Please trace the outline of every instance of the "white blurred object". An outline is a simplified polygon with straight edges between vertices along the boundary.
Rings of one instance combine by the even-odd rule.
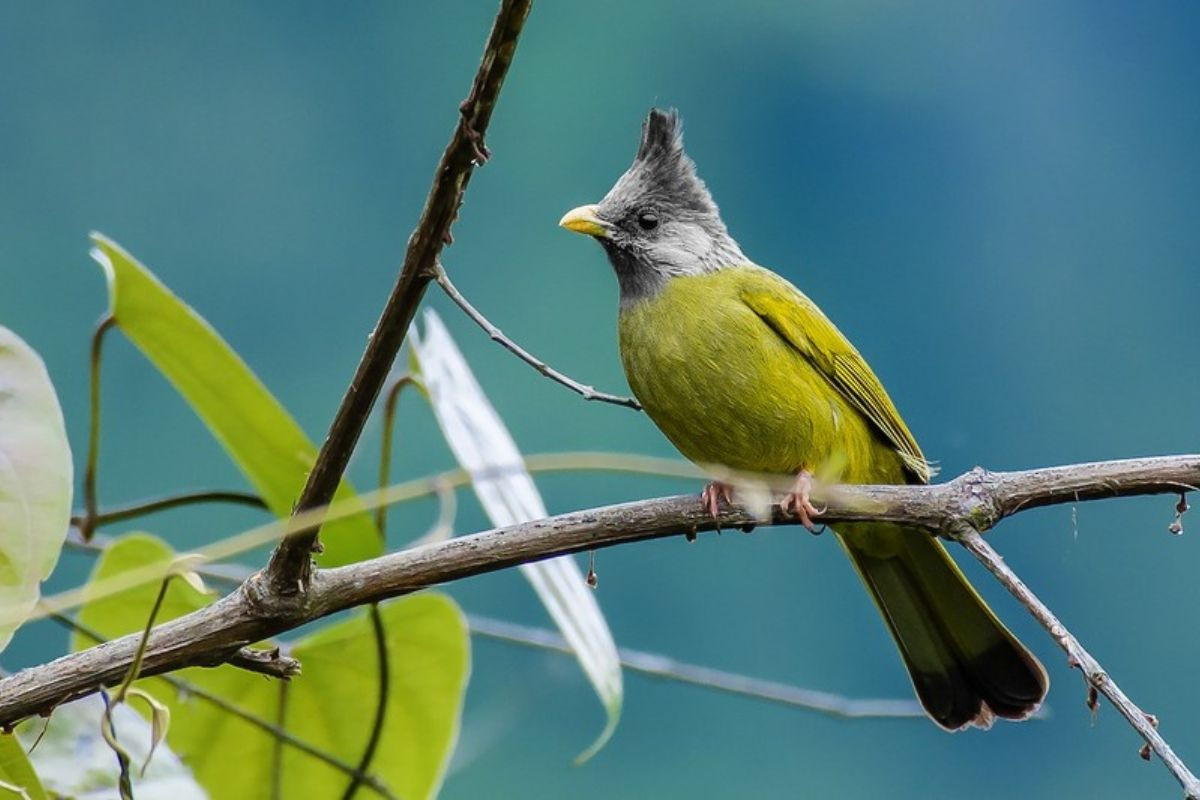
[[[476,495],[494,525],[504,527],[547,517],[547,510],[512,437],[483,392],[445,326],[434,311],[425,312],[425,334],[421,336],[413,325],[410,339],[419,371],[440,427],[459,464],[471,474]],[[578,659],[609,715],[603,733],[578,759],[589,759],[610,737],[619,719],[623,695],[622,675],[616,645],[594,595],[573,557],[565,556],[520,566]]]
[[[29,756],[47,792],[83,800],[120,800],[118,785],[119,770],[117,756],[104,740],[100,732],[100,719],[104,712],[103,701],[98,694],[55,708],[45,734]],[[151,724],[124,703],[113,708],[114,728],[120,743],[130,754],[132,784],[136,800],[208,800],[208,796],[193,778],[191,772],[164,743],[157,747],[143,777],[139,771],[149,752],[151,737]],[[18,730],[19,739],[28,748],[38,736],[42,726],[36,723],[21,726]]]

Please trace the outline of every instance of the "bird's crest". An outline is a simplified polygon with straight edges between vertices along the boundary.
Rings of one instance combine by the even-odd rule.
[[[634,162],[627,174],[617,186],[622,189],[634,189],[635,193],[650,197],[688,210],[716,215],[717,210],[704,184],[697,175],[694,162],[688,157],[683,148],[682,124],[675,109],[651,108],[643,125],[641,138]]]
[[[674,109],[665,110],[652,107],[643,125],[641,139],[636,157],[637,161],[645,161],[682,154],[682,131],[678,114]]]

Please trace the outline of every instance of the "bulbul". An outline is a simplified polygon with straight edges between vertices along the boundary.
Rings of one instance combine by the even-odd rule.
[[[652,420],[685,457],[698,464],[794,478],[794,486],[782,505],[810,528],[818,511],[808,498],[812,473],[830,464],[840,464],[839,480],[850,483],[897,484],[929,482],[932,469],[896,408],[866,361],[811,299],[782,277],[751,262],[728,232],[707,189],[684,150],[680,122],[674,111],[650,110],[634,162],[599,203],[573,209],[560,220],[564,228],[596,238],[606,253],[619,283],[619,339],[621,359],[630,387]],[[1028,718],[1042,703],[1049,685],[1045,669],[988,608],[935,537],[889,524],[859,523],[835,525],[834,532],[884,617],[925,711],[942,728],[988,727],[996,717],[1017,720]],[[715,481],[702,493],[702,501],[714,514],[731,488]]]

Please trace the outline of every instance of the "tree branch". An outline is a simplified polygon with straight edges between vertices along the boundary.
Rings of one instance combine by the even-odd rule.
[[[737,695],[773,702],[845,719],[878,718],[925,718],[926,714],[916,699],[859,699],[757,678],[684,662],[660,654],[622,647],[617,650],[622,667],[643,674]],[[528,626],[469,613],[468,622],[473,634],[497,640],[573,656],[574,651],[558,631]]]
[[[266,503],[258,495],[240,491],[212,490],[197,490],[144,500],[112,508],[98,509],[94,507],[89,511],[72,515],[71,524],[79,529],[82,537],[85,526],[89,523],[92,531],[104,525],[124,521],[175,508],[204,503],[227,503],[241,505],[263,510],[267,508]],[[93,533],[83,538],[88,542],[96,535]]]
[[[229,664],[244,670],[284,680],[300,675],[302,671],[302,665],[296,658],[282,654],[279,646],[273,646],[266,649],[250,647],[244,647],[237,651],[229,660]]]
[[[434,267],[457,214],[474,167],[489,157],[483,138],[533,0],[502,0],[470,92],[461,105],[458,123],[438,165],[422,214],[409,242],[400,273],[334,419],[295,508],[300,512],[327,505],[332,499],[371,410],[403,342],[418,305],[434,272]],[[302,531],[280,542],[265,573],[276,594],[291,595],[307,585],[312,569],[310,552],[319,547],[316,530]]]
[[[357,774],[352,778],[343,795],[343,800],[352,800],[363,783],[362,776],[367,775],[383,733],[389,699],[389,692],[391,680],[389,662],[388,644],[382,616],[378,604],[372,604],[369,609],[378,660],[377,668],[379,688],[376,711],[368,741],[357,767]]]
[[[210,666],[225,662],[240,648],[336,612],[473,575],[500,570],[513,565],[623,543],[716,529],[795,522],[775,510],[770,520],[760,520],[739,506],[725,507],[716,519],[710,518],[693,495],[641,501],[566,514],[417,547],[356,564],[315,573],[306,603],[297,604],[275,594],[260,572],[208,607],[155,627],[147,642],[141,674],[146,677],[190,666]],[[1003,518],[1033,507],[1124,496],[1183,493],[1200,484],[1200,454],[1092,463],[1017,472],[988,472],[978,468],[944,484],[929,486],[819,486],[815,498],[828,504],[822,522],[887,521],[962,540],[970,549],[978,539],[970,534],[987,530]],[[132,661],[141,635],[133,634],[0,679],[0,726],[6,726],[119,681]],[[1162,754],[1170,752],[1156,735],[1146,740]],[[1096,665],[1073,655],[1087,671]],[[1025,603],[1013,583],[1004,584]]]
[[[1200,800],[1200,783],[1159,733],[1157,718],[1143,711],[1129,699],[1091,654],[1087,651],[1054,614],[1022,581],[978,532],[970,531],[963,535],[960,542],[977,559],[1023,604],[1054,640],[1068,655],[1068,664],[1082,671],[1091,691],[1098,691],[1106,697],[1159,757],[1184,789],[1188,800]],[[1095,705],[1090,696],[1089,704]],[[1148,751],[1143,757],[1149,759]]]
[[[442,264],[438,262],[435,266],[436,274],[435,280],[450,299],[492,339],[543,376],[569,389],[579,395],[585,400],[603,402],[626,407],[640,411],[642,407],[634,398],[614,395],[596,390],[593,386],[582,384],[550,366],[508,337],[469,302],[451,281]]]
[[[97,514],[97,477],[100,434],[100,381],[104,335],[117,323],[112,314],[105,314],[98,323],[91,338],[89,383],[89,425],[86,461],[83,484],[84,505],[85,509],[78,526],[82,537],[85,541],[89,540],[94,532]]]

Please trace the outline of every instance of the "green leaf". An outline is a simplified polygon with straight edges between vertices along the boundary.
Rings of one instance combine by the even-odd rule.
[[[372,769],[401,798],[422,798],[436,796],[457,738],[463,697],[469,673],[469,639],[465,619],[452,599],[437,593],[421,593],[380,605],[390,668],[390,687],[382,734]],[[352,619],[331,626],[298,642],[291,651],[301,661],[306,679],[318,676],[320,684],[292,694],[287,711],[288,728],[299,722],[296,732],[330,752],[338,752],[355,764],[367,742],[379,692],[376,643],[367,614],[358,612]],[[348,782],[342,775],[321,764],[320,769],[334,797]],[[284,781],[284,797],[298,797],[306,794],[303,780]],[[292,775],[288,762],[302,758],[293,751],[285,761],[285,772]],[[322,791],[307,796],[326,796]]]
[[[73,483],[73,467],[61,409],[43,362],[35,352],[13,332],[0,325],[0,651],[7,645],[14,632],[31,612],[40,595],[40,582],[50,575],[58,559],[69,526]]]
[[[29,800],[45,800],[46,796],[41,783],[30,762],[23,746],[14,734],[0,734],[0,797],[4,797],[6,793]]]
[[[410,333],[414,360],[440,426],[460,465],[470,472],[475,493],[494,525],[502,527],[547,517],[545,505],[515,443],[438,316],[428,310],[424,337],[414,330]],[[577,764],[591,758],[610,738],[619,720],[623,696],[622,674],[616,645],[598,603],[575,561],[567,556],[519,566],[574,652],[606,710],[607,722],[597,739],[577,759]]]
[[[289,515],[316,457],[316,448],[289,414],[235,352],[205,320],[170,291],[151,272],[117,244],[99,233],[93,233],[93,256],[106,272],[110,296],[110,312],[123,332],[179,392],[205,424],[277,516]],[[382,541],[369,514],[363,513],[324,525],[321,537],[326,549],[320,560],[323,566],[334,566],[370,558],[382,552]],[[354,496],[352,488],[343,481],[334,500],[347,500]]]
[[[436,795],[456,739],[469,669],[469,638],[464,618],[452,600],[439,594],[423,593],[381,605],[391,674],[383,731],[370,772],[404,800]],[[376,642],[367,616],[361,613],[326,627],[295,642],[290,652],[302,661],[303,674],[289,682],[272,681],[228,666],[213,669],[191,668],[176,675],[266,721],[276,722],[283,704],[283,725],[289,733],[348,764],[356,765],[367,743],[379,696]],[[178,693],[160,678],[147,678],[136,683],[164,703],[172,718],[166,741],[212,796],[233,800],[259,798],[272,783],[274,740],[272,735],[194,695]],[[148,585],[87,603],[80,611],[79,621],[108,637],[142,629],[157,592],[157,585]],[[283,747],[281,797],[339,797],[351,779],[346,774],[291,746]],[[165,570],[177,559],[164,543],[143,533],[116,540],[101,557],[91,580],[95,581],[150,564],[161,564]],[[207,598],[182,581],[172,580],[158,616],[162,622],[206,604]],[[92,643],[77,634],[72,645],[77,648]],[[377,794],[364,786],[361,798]]]

